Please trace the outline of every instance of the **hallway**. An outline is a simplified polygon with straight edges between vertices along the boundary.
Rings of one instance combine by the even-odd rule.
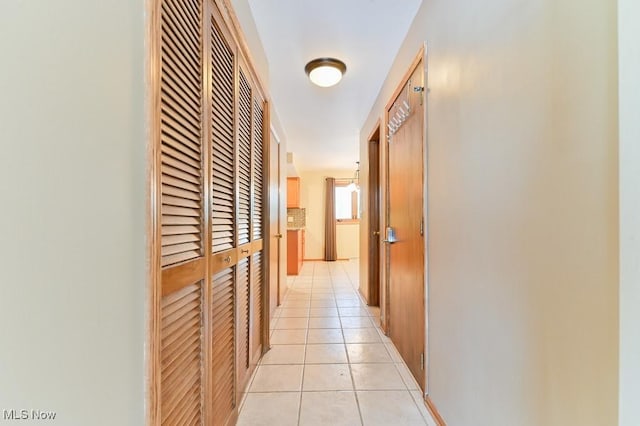
[[[383,334],[378,325],[379,309],[366,307],[358,295],[358,260],[345,262],[305,262],[300,275],[288,277],[289,290],[282,305],[277,309],[271,325],[271,349],[260,362],[241,408],[238,425],[248,426],[325,425],[435,425],[422,401],[421,392],[389,339]]]

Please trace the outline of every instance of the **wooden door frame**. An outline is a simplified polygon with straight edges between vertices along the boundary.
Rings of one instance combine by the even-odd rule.
[[[384,130],[380,136],[381,144],[381,160],[382,164],[381,171],[383,175],[381,180],[383,195],[381,202],[381,208],[384,212],[381,216],[381,232],[389,225],[389,134],[386,125],[389,121],[389,110],[400,93],[405,87],[405,83],[415,71],[422,62],[424,76],[423,141],[423,180],[422,184],[423,190],[424,238],[424,307],[425,311],[424,362],[424,388],[423,397],[427,398],[429,387],[428,375],[429,367],[429,346],[428,342],[429,332],[429,264],[428,260],[429,256],[428,172],[428,139],[427,134],[428,128],[427,117],[428,101],[427,45],[425,41],[395,89],[385,106],[383,116]],[[390,309],[389,247],[385,244],[381,244],[381,262],[383,269],[381,276],[381,325],[386,334],[389,335],[390,317]]]
[[[269,165],[267,177],[269,183],[267,193],[267,204],[270,210],[273,195],[277,198],[276,215],[276,234],[281,235],[281,177],[282,173],[281,154],[282,146],[279,138],[273,126],[269,121],[264,123],[270,123],[265,131],[269,133],[268,148],[267,158],[264,163]],[[269,280],[274,273],[277,283],[275,299],[277,308],[281,303],[280,297],[281,275],[281,267],[280,258],[282,255],[280,244],[282,237],[276,237],[275,243],[272,239],[271,218],[270,216],[267,227],[269,237],[269,241],[267,245],[267,256],[271,256],[272,250],[276,252],[278,261],[276,271],[271,271],[271,261],[268,262],[267,272]],[[278,167],[276,179],[277,183],[277,189],[275,194],[270,191],[270,184],[273,177],[274,170],[271,170],[271,145],[272,141],[276,143],[278,149],[276,154]],[[270,321],[271,313],[271,286],[269,281],[267,293],[267,315]],[[265,331],[267,335],[265,342],[269,343],[269,327]]]
[[[145,359],[145,400],[146,404],[145,419],[146,426],[153,426],[159,424],[161,420],[159,387],[161,359],[160,355],[161,341],[160,321],[161,277],[160,219],[159,215],[160,191],[160,126],[160,74],[161,46],[158,40],[161,29],[159,3],[155,1],[147,1],[147,55],[146,59],[147,87],[147,116],[148,124],[146,161],[147,165],[146,182],[146,250],[148,254],[146,281],[146,308]]]
[[[381,251],[380,236],[381,228],[382,200],[381,193],[382,189],[381,168],[381,144],[382,140],[381,127],[381,123],[379,119],[367,139],[368,183],[368,203],[367,210],[369,214],[367,232],[368,246],[368,257],[367,261],[368,265],[368,304],[371,306],[380,306],[381,302],[382,284]],[[374,144],[376,145],[376,152],[377,162],[372,164],[371,151]],[[373,242],[377,242],[377,262],[373,262],[373,254],[376,249]],[[373,225],[374,219],[377,223],[377,230]],[[377,280],[372,280],[374,274],[377,275]],[[374,179],[377,185],[372,185]],[[378,232],[377,236],[374,232]]]
[[[427,398],[429,391],[429,343],[428,339],[429,335],[429,256],[429,205],[429,188],[428,181],[429,171],[428,162],[429,154],[428,149],[429,145],[428,140],[428,96],[429,92],[428,77],[428,51],[426,42],[424,42],[422,48],[423,80],[424,84],[423,99],[423,188],[424,240],[424,289],[425,333],[424,340],[425,344],[424,351],[425,356],[424,379],[425,387],[423,393],[423,398]]]
[[[263,166],[264,164],[263,175],[263,225],[264,261],[264,274],[263,289],[262,293],[263,301],[262,334],[262,356],[270,349],[270,277],[273,272],[271,271],[270,262],[271,251],[275,249],[272,244],[269,232],[270,228],[270,211],[269,213],[270,187],[269,182],[272,171],[270,167],[271,121],[271,102],[265,97],[263,97],[264,101],[263,114]],[[278,217],[278,227],[280,226]]]

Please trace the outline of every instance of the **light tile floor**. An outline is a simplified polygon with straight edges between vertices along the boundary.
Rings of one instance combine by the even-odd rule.
[[[435,425],[424,404],[418,386],[392,343],[379,328],[378,309],[366,307],[357,293],[358,279],[358,261],[343,262],[305,262],[299,276],[288,278],[289,289],[271,324],[271,350],[263,357],[253,377],[241,408],[238,425],[251,426],[323,425],[368,426]]]

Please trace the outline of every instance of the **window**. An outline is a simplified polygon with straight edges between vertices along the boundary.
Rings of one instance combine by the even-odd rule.
[[[350,185],[351,181],[337,181],[335,189],[335,200],[336,218],[338,222],[351,222],[359,220],[360,204],[359,189],[357,186],[354,190],[354,185]]]

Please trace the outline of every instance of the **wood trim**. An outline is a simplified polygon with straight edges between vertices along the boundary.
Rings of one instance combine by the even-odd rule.
[[[258,239],[260,240],[255,240],[250,243],[251,245],[251,249],[250,247],[251,254],[253,254],[262,250],[263,250],[264,246],[264,239]]]
[[[260,244],[260,249],[263,249],[263,257],[264,285],[262,294],[263,298],[263,307],[262,354],[264,355],[270,348],[270,298],[270,280],[271,274],[277,274],[279,270],[272,271],[270,265],[270,256],[273,250],[278,250],[272,246],[273,239],[270,234],[270,181],[272,170],[270,169],[271,125],[270,103],[265,100],[263,103],[263,162],[264,166],[263,171],[263,239],[253,243]]]
[[[370,131],[366,140],[369,142],[375,139],[376,139],[375,136],[377,132],[381,132],[383,130],[382,127],[381,119],[379,117],[375,122],[373,127],[371,131]],[[377,139],[381,139],[381,135],[378,135]]]
[[[425,345],[424,350],[425,362],[424,375],[425,393],[429,393],[429,323],[429,289],[430,285],[429,274],[430,265],[429,258],[429,242],[430,238],[429,227],[429,195],[428,174],[429,170],[428,159],[429,156],[428,143],[428,48],[426,40],[423,44],[422,54],[423,52],[422,66],[424,90],[423,95],[423,195],[423,209],[424,259],[425,263],[424,268],[424,284],[425,288],[424,293],[425,315]]]
[[[446,422],[440,414],[437,408],[432,400],[428,394],[425,399],[425,403],[430,414],[435,421],[438,426],[447,426]]]
[[[388,206],[389,200],[389,141],[387,127],[386,125],[389,121],[389,107],[384,108],[380,139],[381,147],[380,151],[381,157],[381,168],[380,166],[382,191],[381,192],[381,218],[380,228],[381,236],[385,236],[386,230],[389,224],[389,210]],[[389,255],[389,246],[386,244],[381,244],[381,263],[383,266],[380,278],[383,282],[381,287],[382,291],[381,298],[381,327],[387,337],[389,335],[390,325],[390,310],[389,295],[390,291],[389,282],[389,272],[390,268]]]
[[[355,179],[356,178],[335,178],[335,186],[338,187],[346,187],[350,185]]]
[[[178,266],[169,268],[162,270],[162,296],[165,296],[181,289],[186,286],[193,284],[201,280],[205,280],[205,258],[203,257],[184,263]]]
[[[212,276],[209,272],[212,248],[212,208],[211,197],[212,175],[212,145],[213,139],[211,121],[213,107],[211,93],[213,74],[212,64],[210,51],[212,43],[211,24],[211,5],[209,0],[200,0],[202,13],[201,22],[202,88],[202,152],[202,159],[203,183],[202,187],[203,203],[203,246],[204,256],[202,264],[203,285],[202,290],[203,352],[202,366],[203,394],[203,419],[206,424],[212,424],[214,420],[214,378],[212,372],[212,354],[214,354],[211,310],[213,305],[212,282]]]
[[[161,344],[160,311],[161,289],[161,251],[160,247],[161,237],[159,204],[161,187],[159,166],[160,162],[160,84],[159,76],[160,64],[160,38],[161,34],[160,15],[160,0],[146,0],[146,7],[148,12],[147,31],[147,37],[148,54],[146,63],[147,81],[148,123],[147,156],[147,197],[146,212],[147,224],[146,228],[148,257],[147,282],[148,311],[146,341],[147,346],[146,357],[147,364],[146,397],[146,425],[153,426],[161,424],[160,386],[161,380],[160,376],[161,370],[160,350]]]
[[[239,415],[239,409],[240,405],[241,404],[237,403],[236,409],[234,409],[229,417],[228,421],[226,422],[225,426],[232,426],[236,425]]]
[[[360,219],[337,219],[336,221],[337,225],[347,225],[358,224],[360,223]]]
[[[233,101],[234,133],[233,138],[234,164],[232,165],[234,176],[234,203],[233,214],[236,222],[239,215],[239,165],[240,149],[239,145],[240,121],[240,57],[237,45],[233,36],[227,43],[233,42],[234,55],[233,68],[233,74],[234,94]],[[233,332],[234,336],[233,361],[234,369],[233,374],[234,378],[233,397],[233,413],[238,413],[241,399],[237,398],[241,388],[239,384],[239,367],[238,358],[239,354],[238,345],[239,301],[238,276],[238,268],[234,267],[234,281],[233,296],[234,304],[233,308],[234,326]],[[234,222],[234,239],[233,244],[235,256],[231,262],[237,265],[238,242],[239,238],[237,225],[236,227]],[[229,24],[225,20],[223,11],[218,7],[222,21],[230,32],[235,32]],[[217,6],[217,0],[213,0]]]
[[[366,207],[368,214],[365,222],[364,231],[366,236],[362,242],[365,244],[365,254],[367,261],[361,273],[365,275],[367,286],[367,303],[371,306],[380,306],[380,287],[382,271],[381,262],[381,215],[382,211],[381,198],[381,169],[380,165],[381,157],[381,133],[383,129],[379,118],[367,139],[367,150],[365,157],[367,174],[366,179]]]
[[[385,106],[385,115],[387,112],[393,105],[396,99],[404,88],[404,84],[411,76],[417,67],[424,57],[424,51],[425,49],[423,44],[420,49],[418,53],[415,57],[408,69],[403,76],[399,81],[396,88],[391,96],[389,101]],[[386,115],[384,121],[385,125],[388,121],[388,118]],[[386,134],[386,130],[384,133]]]
[[[257,367],[257,365],[261,358],[264,353],[263,346],[261,342],[257,349],[253,347],[250,357],[250,363],[252,364],[251,371],[251,372],[252,377]],[[245,390],[248,391],[248,389]]]
[[[226,19],[221,11],[219,6],[216,0],[206,0],[209,10],[209,19],[213,18],[213,22],[215,26],[222,34],[229,47],[232,51],[234,56],[234,62],[238,60],[237,58],[239,54],[237,46],[235,42],[235,38]],[[207,21],[208,26],[210,21]],[[208,51],[206,55],[209,55]],[[209,30],[207,26],[207,31]]]

